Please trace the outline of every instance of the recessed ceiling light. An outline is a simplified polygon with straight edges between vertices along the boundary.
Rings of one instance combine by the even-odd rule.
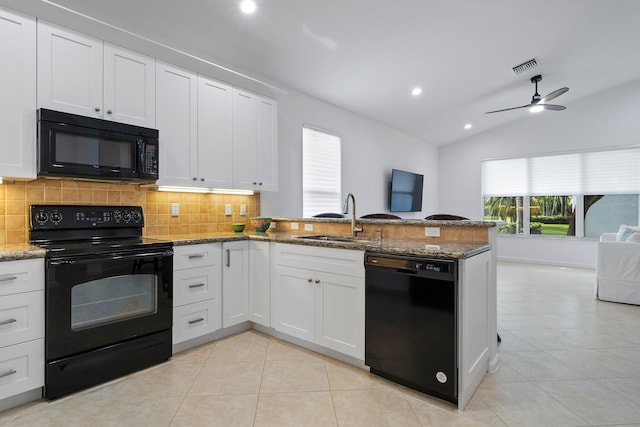
[[[421,88],[420,87],[416,87],[412,90],[411,94],[414,96],[417,96],[421,94],[423,92]]]
[[[468,129],[472,128],[472,124],[466,124],[464,127],[464,129],[468,130]]]
[[[240,8],[242,12],[249,14],[255,12],[256,8],[256,3],[252,0],[242,0],[240,4]]]

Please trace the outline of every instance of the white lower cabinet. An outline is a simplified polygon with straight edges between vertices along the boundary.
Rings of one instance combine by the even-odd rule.
[[[272,289],[273,304],[272,325],[276,330],[362,360],[364,356],[364,255],[363,251],[282,244],[274,244],[273,258],[274,270]]]
[[[223,298],[222,313],[222,326],[226,328],[246,321],[250,320],[249,273],[249,241],[245,241],[226,242],[222,244],[223,256],[223,276],[222,280],[223,286],[222,294]]]
[[[22,260],[0,262],[0,400],[44,386],[44,263],[42,259]]]
[[[249,255],[250,263],[249,267],[250,289],[250,321],[266,327],[271,327],[271,312],[270,308],[271,288],[271,260],[270,251],[271,245],[269,242],[255,241],[250,241],[250,251]]]
[[[173,345],[214,332],[221,328],[221,243],[182,246],[174,247],[173,308]]]

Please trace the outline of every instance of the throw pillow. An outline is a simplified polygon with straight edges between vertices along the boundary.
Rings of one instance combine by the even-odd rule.
[[[625,241],[629,238],[632,233],[636,232],[640,232],[640,227],[634,227],[623,224],[624,225],[621,225],[616,236],[616,241]]]
[[[627,238],[626,242],[640,243],[640,232],[634,232]]]

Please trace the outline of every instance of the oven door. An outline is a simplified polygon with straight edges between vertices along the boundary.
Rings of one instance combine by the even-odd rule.
[[[46,261],[46,356],[48,361],[117,343],[163,330],[170,330],[172,326],[172,249],[155,251],[134,251],[105,254],[95,254],[60,258],[52,257]]]

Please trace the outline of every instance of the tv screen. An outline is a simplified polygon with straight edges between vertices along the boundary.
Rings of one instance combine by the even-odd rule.
[[[392,175],[390,193],[390,212],[418,212],[422,210],[423,180],[423,175],[413,173],[396,169],[392,169]]]

